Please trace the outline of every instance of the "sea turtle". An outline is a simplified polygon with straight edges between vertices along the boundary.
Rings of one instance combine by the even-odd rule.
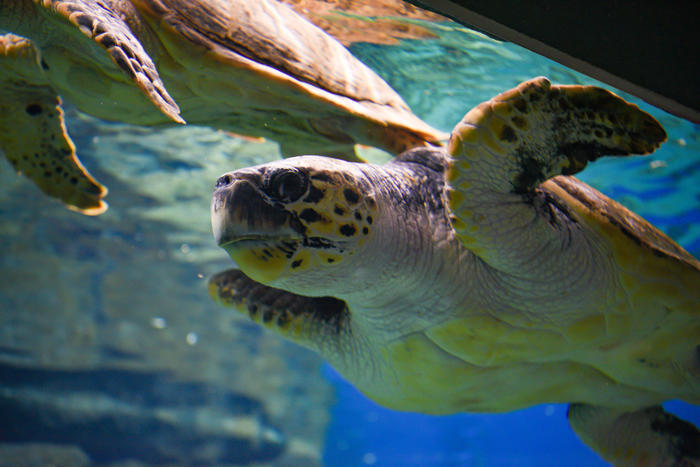
[[[552,86],[547,79],[537,77],[472,109],[454,129],[447,148],[416,148],[381,166],[308,155],[227,173],[217,180],[211,210],[214,237],[241,268],[216,274],[210,281],[210,293],[221,302],[238,308],[263,325],[304,346],[316,350],[366,395],[389,408],[437,414],[510,411],[541,403],[570,402],[568,417],[575,432],[605,458],[616,463],[700,462],[700,434],[694,426],[666,412],[659,404],[670,398],[700,403],[700,262],[649,223],[571,175],[601,156],[652,153],[667,137],[657,120],[609,91],[591,86]]]
[[[74,147],[65,130],[59,95],[87,113],[105,119],[145,125],[194,123],[248,135],[268,137],[279,142],[284,156],[312,152],[354,160],[354,143],[364,143],[396,154],[413,145],[435,143],[448,138],[416,117],[398,94],[382,79],[352,55],[344,46],[284,5],[272,0],[97,0],[5,0],[0,3],[0,29],[12,33],[0,37],[0,146],[15,169],[27,175],[46,193],[64,200],[68,205],[89,215],[104,212],[106,189],[89,176],[76,157]]]

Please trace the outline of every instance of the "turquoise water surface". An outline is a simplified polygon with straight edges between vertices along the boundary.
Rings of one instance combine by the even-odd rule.
[[[0,160],[0,350],[0,396],[10,401],[31,395],[32,406],[22,412],[17,405],[0,406],[18,427],[27,420],[51,417],[65,428],[94,433],[94,452],[117,452],[103,462],[124,462],[118,455],[130,449],[142,463],[177,462],[180,449],[208,454],[236,447],[226,460],[274,465],[550,465],[605,465],[569,429],[564,405],[544,405],[509,414],[434,417],[388,411],[367,400],[312,353],[286,342],[209,300],[205,283],[212,274],[232,266],[229,257],[213,243],[209,223],[209,202],[214,182],[221,173],[279,158],[274,142],[253,142],[203,127],[145,128],[103,121],[81,114],[67,105],[67,123],[82,161],[110,190],[108,212],[96,218],[81,216],[42,195],[30,182],[15,175],[6,160]],[[416,114],[438,129],[449,131],[471,107],[534,76],[544,75],[557,84],[601,84],[512,44],[499,42],[452,23],[428,24],[437,39],[404,41],[395,46],[357,43],[350,50],[387,80],[404,98]],[[670,139],[652,156],[600,160],[589,166],[579,177],[648,219],[696,256],[700,256],[700,133],[697,126],[620,93],[656,117],[667,130]],[[67,459],[61,465],[88,464],[84,449],[62,447],[76,443],[60,437],[32,448],[38,466],[46,459]],[[21,445],[0,444],[0,465],[27,457]],[[699,407],[673,402],[669,408],[700,424]],[[146,438],[152,458],[132,446],[133,436]],[[99,427],[111,423],[112,431],[101,434]],[[135,435],[113,436],[133,428]]]

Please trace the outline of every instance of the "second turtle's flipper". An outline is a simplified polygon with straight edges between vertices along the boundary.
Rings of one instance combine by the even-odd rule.
[[[571,175],[583,169],[587,163],[605,155],[646,154],[656,149],[666,138],[666,133],[655,119],[632,104],[606,90],[591,86],[552,86],[546,78],[536,78],[481,104],[469,112],[453,130],[448,149],[452,161],[448,170],[449,200],[452,224],[463,244],[492,267],[515,274],[533,266],[533,260],[558,256],[570,241],[566,215],[567,206],[557,204],[545,187],[548,179],[560,175]],[[550,268],[543,264],[537,274],[545,274]],[[523,275],[530,278],[533,269]],[[574,247],[571,258],[577,257]]]
[[[230,269],[214,275],[209,282],[209,293],[217,302],[247,314],[255,321],[283,335],[299,344],[319,351],[319,345],[335,345],[330,339],[324,339],[321,343],[315,334],[319,332],[334,333],[340,333],[344,322],[348,317],[347,307],[344,301],[331,297],[305,297],[261,284],[251,279],[238,269]],[[319,327],[325,327],[324,331],[320,331]]]
[[[161,112],[177,123],[185,123],[180,114],[180,110],[177,104],[167,91],[160,77],[156,66],[132,30],[127,20],[127,9],[132,9],[132,19],[138,16],[131,2],[121,2],[120,8],[125,11],[115,11],[98,4],[97,2],[76,0],[71,2],[43,2],[41,13],[55,21],[66,22],[73,28],[63,29],[67,33],[72,33],[72,41],[79,41],[84,53],[91,55],[85,58],[85,62],[99,60],[104,64],[110,62],[104,57],[108,56],[111,61],[124,75],[123,81],[129,80],[138,87]],[[108,74],[109,70],[102,73]]]
[[[459,183],[462,179],[481,180],[482,188],[500,192],[527,193],[546,180],[557,175],[572,175],[581,171],[587,163],[605,155],[647,154],[654,151],[666,138],[666,133],[656,120],[633,104],[604,89],[592,86],[552,86],[546,78],[539,77],[523,83],[472,109],[454,129],[450,139],[449,154],[457,160],[451,173],[452,181]],[[463,170],[459,164],[469,164],[469,170]]]
[[[66,130],[60,99],[50,86],[40,83],[29,83],[23,80],[23,67],[36,66],[36,53],[29,41],[18,36],[6,35],[0,37],[0,66],[12,71],[0,75],[0,143],[0,148],[15,169],[30,179],[47,195],[61,199],[70,208],[89,215],[101,214],[108,208],[103,199],[108,190],[91,176],[76,157],[75,148]]]
[[[617,466],[688,466],[700,464],[700,431],[693,425],[667,412],[660,406],[630,412],[581,404],[573,404],[569,407],[568,416],[571,426],[581,439],[585,443],[605,459]]]

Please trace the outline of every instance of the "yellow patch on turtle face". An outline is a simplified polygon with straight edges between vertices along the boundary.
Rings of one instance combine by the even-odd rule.
[[[337,265],[347,256],[352,254],[357,246],[362,246],[372,231],[377,210],[375,201],[371,196],[363,192],[357,181],[349,174],[333,171],[311,170],[309,174],[310,187],[306,195],[294,202],[287,204],[284,208],[294,213],[305,228],[305,237],[310,240],[311,248],[301,248],[290,261],[293,266],[297,260],[302,262],[295,269],[301,270],[305,267],[324,265],[328,266]],[[314,248],[312,239],[318,239],[336,246],[325,248]],[[306,255],[302,259],[301,252]]]
[[[273,246],[264,245],[259,247],[249,248],[242,247],[238,248],[232,247],[226,249],[232,258],[250,277],[259,282],[264,283],[268,283],[273,281],[279,277],[285,270],[289,261],[284,252]]]
[[[217,242],[226,249],[245,274],[261,283],[270,285],[292,275],[311,270],[316,273],[319,268],[335,267],[357,251],[373,233],[378,211],[371,184],[353,165],[342,166],[349,163],[314,156],[304,156],[225,174],[218,180],[212,203],[212,225]]]

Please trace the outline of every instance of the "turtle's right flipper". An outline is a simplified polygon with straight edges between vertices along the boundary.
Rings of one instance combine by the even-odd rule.
[[[582,170],[587,163],[605,155],[647,154],[655,150],[667,137],[661,125],[650,115],[607,90],[592,86],[552,86],[546,78],[537,78],[521,84],[472,109],[454,129],[449,142],[448,152],[452,160],[447,176],[450,188],[449,197],[452,223],[461,241],[472,251],[493,267],[516,274],[525,267],[531,267],[533,257],[544,258],[543,248],[550,246],[549,255],[559,255],[559,245],[564,244],[569,233],[556,204],[548,198],[551,194],[540,189],[547,180],[558,175],[572,175]],[[512,238],[522,239],[514,246]],[[550,267],[545,265],[541,269],[543,274]]]
[[[454,129],[450,138],[449,152],[457,161],[452,174],[459,182],[462,178],[480,180],[474,186],[496,192],[524,194],[532,192],[537,185],[557,175],[573,175],[583,170],[587,163],[606,155],[649,154],[668,138],[665,131],[653,117],[611,92],[595,86],[559,85],[552,86],[546,78],[540,77],[525,82],[472,109]],[[460,170],[459,163],[469,164],[469,170]]]
[[[681,466],[700,465],[700,431],[693,425],[667,412],[660,406],[629,412],[581,404],[571,404],[568,411],[569,422],[574,430],[583,441],[605,459],[616,465]]]
[[[91,176],[76,157],[75,148],[66,131],[60,99],[50,86],[39,81],[31,83],[24,81],[24,69],[32,65],[38,67],[35,50],[28,40],[8,34],[0,37],[0,65],[6,72],[0,74],[0,148],[15,169],[30,179],[47,195],[61,199],[70,208],[89,215],[102,214],[108,207],[102,199],[108,190]]]
[[[318,333],[337,333],[341,327],[342,321],[348,318],[347,306],[344,301],[331,297],[308,297],[295,294],[261,284],[249,278],[239,269],[230,269],[214,275],[209,281],[209,293],[217,302],[247,314],[255,321],[283,335],[299,344],[319,351],[319,344],[333,345],[330,339],[319,342]],[[321,331],[320,327],[327,328]]]

